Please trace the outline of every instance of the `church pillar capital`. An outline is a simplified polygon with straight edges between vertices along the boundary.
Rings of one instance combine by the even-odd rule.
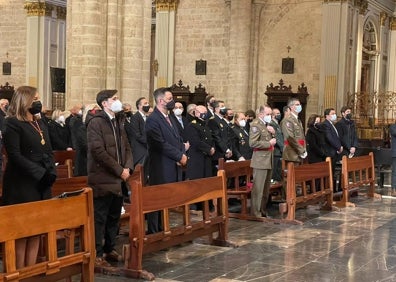
[[[390,18],[389,24],[389,28],[391,31],[395,31],[396,29],[396,17],[391,17],[393,18]]]
[[[156,10],[157,12],[164,11],[173,11],[177,10],[177,7],[179,0],[156,0]]]
[[[51,16],[52,11],[54,8],[54,6],[50,4],[43,2],[37,2],[33,1],[31,2],[27,2],[24,4],[24,8],[27,12],[27,15],[30,16]]]
[[[383,26],[385,26],[386,21],[388,17],[388,16],[386,12],[381,12],[379,17],[380,21],[380,25]]]

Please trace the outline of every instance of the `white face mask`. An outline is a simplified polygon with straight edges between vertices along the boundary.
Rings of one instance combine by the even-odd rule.
[[[266,115],[266,117],[265,115],[263,119],[265,123],[270,123],[272,119],[270,115]]]
[[[338,115],[334,114],[332,115],[331,116],[331,121],[336,121],[337,120],[337,116]]]
[[[65,117],[62,115],[58,117],[58,123],[63,124],[65,124]]]
[[[183,111],[182,109],[176,108],[178,109],[174,109],[173,111],[176,116],[181,116]]]
[[[122,104],[120,100],[116,100],[112,103],[111,107],[111,111],[115,113],[117,113],[121,111],[122,109]]]
[[[244,120],[240,120],[239,123],[240,127],[245,127],[246,125],[246,121]]]

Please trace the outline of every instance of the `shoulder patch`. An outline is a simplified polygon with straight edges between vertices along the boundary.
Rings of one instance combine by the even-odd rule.
[[[258,132],[258,128],[256,126],[252,126],[254,127],[251,127],[252,132],[254,133]]]
[[[191,121],[191,123],[196,124],[197,122],[198,121],[195,120]]]
[[[290,128],[292,124],[290,122],[286,122],[286,127]]]

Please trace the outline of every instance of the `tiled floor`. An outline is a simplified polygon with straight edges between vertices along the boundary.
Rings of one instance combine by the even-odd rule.
[[[156,274],[156,281],[285,281],[396,281],[396,198],[368,199],[362,195],[353,198],[356,206],[328,212],[319,211],[316,207],[297,210],[297,218],[303,221],[304,225],[271,224],[230,219],[229,240],[239,245],[238,248],[208,246],[202,238],[191,243],[144,256],[144,269]],[[122,277],[96,274],[95,281],[143,281]],[[273,205],[272,215],[277,216],[277,205]],[[127,237],[119,236],[120,244],[127,241]],[[380,193],[389,194],[389,190],[385,188]]]

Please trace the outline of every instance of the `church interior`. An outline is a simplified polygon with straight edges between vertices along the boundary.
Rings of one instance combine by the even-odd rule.
[[[96,95],[101,89],[117,89],[120,101],[134,105],[138,97],[147,97],[154,107],[153,91],[160,87],[171,87],[175,100],[187,105],[191,103],[204,104],[206,95],[213,95],[236,112],[256,109],[265,104],[282,109],[290,97],[299,98],[303,107],[301,119],[305,125],[310,114],[323,115],[326,108],[334,108],[340,119],[342,106],[351,106],[361,147],[390,150],[389,126],[396,122],[396,0],[126,0],[0,0],[0,56],[3,66],[0,76],[0,98],[11,99],[14,90],[23,84],[37,87],[43,104],[49,111],[70,109],[74,104],[94,104]],[[352,200],[357,206],[322,212],[313,207],[297,210],[296,218],[305,223],[301,225],[279,224],[230,219],[229,239],[239,247],[217,247],[209,245],[204,237],[182,245],[144,256],[143,266],[156,274],[156,281],[391,281],[396,277],[396,244],[394,198],[387,198],[391,175],[385,173],[384,184],[375,191],[383,195],[381,200],[368,198],[359,192]],[[95,274],[95,281],[135,281],[118,275]],[[129,236],[120,235],[119,252]]]

